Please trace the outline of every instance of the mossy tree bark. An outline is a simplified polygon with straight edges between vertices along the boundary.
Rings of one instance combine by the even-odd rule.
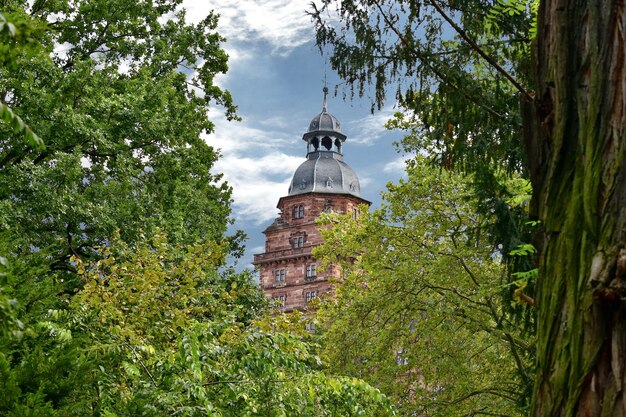
[[[522,106],[527,131],[525,137],[534,189],[533,203],[543,227],[540,267],[536,305],[538,309],[538,367],[533,408],[533,416],[626,416],[626,77],[626,27],[623,1],[544,0],[540,7],[536,48],[537,90],[531,112],[524,102]]]

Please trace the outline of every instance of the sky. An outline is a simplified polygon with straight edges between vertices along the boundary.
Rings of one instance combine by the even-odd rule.
[[[215,167],[215,172],[221,172],[233,189],[233,217],[236,221],[230,230],[243,230],[248,236],[245,256],[237,262],[239,267],[249,267],[254,254],[263,252],[264,238],[262,232],[278,215],[277,203],[279,198],[286,195],[293,174],[298,166],[305,161],[306,145],[302,138],[312,118],[322,110],[324,79],[329,87],[328,112],[338,118],[347,137],[343,150],[345,161],[355,170],[360,180],[362,197],[372,202],[373,208],[380,204],[380,194],[388,181],[396,181],[402,176],[404,165],[402,156],[397,153],[392,143],[401,139],[401,132],[386,131],[384,125],[394,112],[393,103],[372,115],[370,97],[343,99],[340,81],[315,45],[313,24],[305,12],[311,0],[184,0],[190,21],[200,21],[212,8],[220,14],[219,33],[227,38],[224,48],[229,56],[229,72],[217,78],[216,83],[231,92],[242,122],[228,122],[219,108],[210,111],[209,117],[215,124],[215,131],[204,138],[208,144],[220,150],[221,158]],[[340,85],[338,97],[333,95],[336,85]]]

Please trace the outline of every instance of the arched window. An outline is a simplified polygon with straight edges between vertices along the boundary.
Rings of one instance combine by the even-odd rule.
[[[295,205],[297,206],[293,206],[292,213],[292,218],[296,219],[303,218],[304,216],[304,206],[302,205]]]
[[[319,139],[316,137],[315,137],[311,140],[311,144],[313,145],[315,151],[318,151],[319,147]]]
[[[327,136],[326,136],[322,138],[322,146],[327,150],[331,150],[333,145],[333,142],[331,138]]]

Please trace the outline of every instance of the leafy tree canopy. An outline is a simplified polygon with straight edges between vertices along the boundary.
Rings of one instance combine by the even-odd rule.
[[[407,165],[407,179],[388,187],[383,206],[371,213],[364,212],[357,220],[347,216],[331,215],[323,220],[333,228],[322,231],[326,243],[315,253],[325,261],[342,265],[344,278],[337,283],[336,298],[323,303],[319,316],[326,329],[324,336],[325,357],[330,368],[336,372],[362,377],[394,398],[406,415],[459,416],[480,414],[518,416],[525,415],[532,384],[533,335],[522,330],[513,317],[526,311],[517,303],[503,306],[501,294],[510,288],[498,248],[489,243],[482,226],[490,218],[477,212],[478,201],[471,191],[470,181],[455,173],[431,167],[420,157]]]
[[[36,25],[33,21],[22,18],[14,18],[0,13],[0,66],[5,67],[10,70],[16,70],[16,57],[20,54],[28,54],[32,55],[40,51],[41,46],[36,40],[34,36],[38,35],[43,29],[45,25]],[[0,120],[11,126],[16,133],[23,133],[27,144],[32,147],[41,150],[43,147],[43,142],[19,116],[5,103],[0,100]]]
[[[229,93],[213,86],[213,76],[226,70],[226,60],[216,28],[217,18],[213,13],[197,25],[186,24],[180,1],[137,2],[75,1],[33,2],[3,1],[0,19],[0,95],[0,312],[0,414],[8,416],[281,416],[396,416],[386,396],[360,380],[325,376],[300,316],[270,318],[263,295],[249,273],[236,273],[225,265],[224,257],[237,251],[239,236],[224,238],[230,207],[230,188],[210,169],[218,155],[199,138],[213,127],[206,117],[210,102],[225,106],[227,117],[235,118]]]
[[[158,228],[164,230],[172,241],[183,242],[222,238],[229,220],[230,188],[211,170],[218,154],[201,139],[201,134],[211,132],[213,125],[207,118],[207,111],[213,103],[224,106],[228,118],[236,118],[230,94],[213,85],[214,76],[227,70],[227,57],[220,45],[223,39],[216,31],[218,17],[212,13],[196,25],[187,23],[179,1],[112,2],[108,0],[36,2],[5,0],[1,6],[8,16],[31,21],[50,30],[32,32],[31,37],[42,45],[37,54],[23,48],[12,48],[11,65],[0,68],[0,99],[45,141],[45,149],[24,142],[9,124],[0,124],[0,233],[13,242],[12,253],[48,259],[50,270],[74,271],[69,258],[93,259],[96,247],[106,243],[114,230],[119,229],[123,239],[131,243],[139,238],[141,231],[149,236]]]
[[[0,338],[0,387],[4,393],[0,401],[1,415],[83,416],[87,415],[124,416],[146,415],[155,416],[179,415],[186,416],[391,416],[396,414],[387,398],[364,382],[351,378],[327,376],[319,370],[319,363],[299,316],[285,317],[275,327],[267,314],[265,298],[248,273],[216,272],[225,250],[215,243],[173,246],[160,234],[145,242],[130,246],[115,237],[103,251],[104,258],[92,263],[83,263],[74,258],[85,287],[66,301],[67,308],[48,311],[42,320],[29,323],[22,336]],[[9,279],[18,271],[9,271]]]
[[[521,123],[518,94],[529,94],[530,42],[535,32],[533,16],[536,11],[536,2],[508,1],[459,1],[349,0],[340,2],[326,1],[313,3],[310,12],[317,30],[317,42],[321,49],[330,48],[330,65],[346,83],[351,94],[364,95],[373,86],[372,110],[385,102],[387,91],[395,87],[396,98],[403,111],[402,119],[392,122],[392,127],[406,129],[410,133],[399,145],[404,152],[419,154],[427,152],[431,161],[438,165],[473,174],[474,189],[479,198],[481,212],[498,214],[488,226],[495,241],[503,245],[504,257],[521,242],[529,241],[528,231],[524,226],[527,214],[506,204],[511,195],[506,186],[502,172],[526,176],[526,162],[520,139]]]
[[[623,389],[621,358],[626,348],[624,340],[624,269],[626,175],[623,70],[624,21],[622,8],[615,4],[558,0],[541,0],[538,10],[536,32],[532,21],[537,3],[513,0],[479,1],[324,0],[311,11],[318,29],[318,44],[333,46],[331,62],[347,82],[358,87],[374,81],[377,93],[375,102],[380,104],[386,84],[400,82],[399,99],[420,134],[417,142],[405,142],[407,150],[422,151],[421,142],[432,146],[434,158],[441,166],[474,173],[475,191],[481,198],[482,212],[498,215],[491,234],[503,245],[504,255],[513,251],[516,240],[526,241],[519,217],[502,203],[508,199],[496,174],[502,166],[509,172],[519,172],[533,182],[530,215],[542,222],[535,241],[538,248],[537,303],[538,328],[536,384],[531,414],[539,416],[592,415],[624,415]],[[533,59],[531,63],[528,42],[535,35]],[[335,4],[340,18],[325,14]]]

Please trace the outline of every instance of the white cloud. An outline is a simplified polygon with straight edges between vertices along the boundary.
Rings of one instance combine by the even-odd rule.
[[[233,65],[242,64],[253,59],[254,59],[254,52],[243,48],[236,48],[228,42],[221,45],[225,51],[228,55],[228,61],[229,65]]]
[[[68,42],[65,42],[61,44],[56,43],[54,46],[53,52],[53,56],[55,56],[62,60],[63,60],[67,59],[68,55],[68,54],[74,47],[74,45]]]
[[[227,38],[229,43],[249,42],[259,40],[264,40],[270,44],[273,53],[283,55],[288,54],[295,48],[311,40],[313,36],[313,25],[305,12],[309,5],[309,0],[232,0],[228,1],[210,0],[184,0],[183,5],[188,11],[188,18],[192,21],[198,21],[205,17],[211,9],[220,14],[218,32]]]
[[[367,188],[367,186],[373,183],[373,181],[371,177],[364,175],[358,175],[359,181],[359,182],[361,189]]]
[[[182,5],[187,11],[187,19],[192,22],[197,22],[205,18],[212,9],[220,15],[217,32],[227,39],[221,46],[228,55],[228,63],[230,70],[225,74],[219,74],[215,80],[216,86],[227,88],[237,70],[243,70],[250,76],[261,78],[268,76],[269,67],[261,62],[270,55],[287,56],[296,48],[314,40],[314,29],[309,17],[307,17],[305,11],[309,5],[308,0],[233,0],[229,1],[211,0],[184,0]]]
[[[405,172],[406,162],[411,157],[407,155],[403,155],[388,163],[384,165],[383,170],[385,173],[403,175]]]
[[[248,151],[256,154],[269,152],[280,148],[294,140],[294,136],[279,130],[255,127],[254,124],[264,125],[268,125],[268,119],[258,121],[245,119],[241,122],[228,122],[224,117],[221,109],[214,108],[209,111],[208,117],[215,125],[215,132],[205,137],[205,141],[210,145],[221,150],[224,156]],[[279,123],[277,118],[273,118],[274,122],[270,126],[281,128],[284,123]]]
[[[374,144],[380,139],[389,135],[389,131],[385,127],[386,122],[393,116],[394,109],[390,107],[387,107],[382,110],[374,114],[370,114],[362,118],[350,121],[347,124],[351,132],[350,141],[356,144],[369,146]]]
[[[271,153],[258,157],[247,157],[234,154],[226,154],[215,166],[216,171],[224,173],[224,177],[233,188],[234,209],[236,218],[240,218],[255,224],[264,224],[273,219],[277,215],[276,202],[287,193],[290,181],[294,171],[303,162],[303,158],[279,153]]]
[[[277,214],[276,203],[280,197],[286,195],[293,172],[304,160],[302,155],[289,155],[282,150],[294,140],[293,136],[281,131],[256,127],[266,124],[267,120],[258,121],[251,118],[242,122],[227,122],[218,110],[210,111],[209,118],[215,122],[215,132],[203,138],[209,145],[220,149],[222,156],[216,164],[214,170],[223,173],[226,180],[233,188],[233,206],[235,218],[255,224],[262,224],[272,220]],[[279,126],[281,122],[277,119],[272,122],[272,126]]]
[[[278,116],[274,116],[269,118],[267,118],[260,122],[264,126],[268,126],[275,127],[283,129],[289,127],[289,121],[286,117]]]

